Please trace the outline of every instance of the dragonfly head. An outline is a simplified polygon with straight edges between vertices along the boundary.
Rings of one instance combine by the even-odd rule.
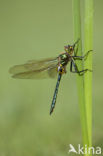
[[[74,45],[66,45],[68,46],[64,46],[64,50],[71,55],[73,53],[74,49]]]
[[[68,45],[64,46],[64,50],[70,54],[71,55],[74,51],[76,45],[79,41],[81,39],[79,39],[72,45]]]

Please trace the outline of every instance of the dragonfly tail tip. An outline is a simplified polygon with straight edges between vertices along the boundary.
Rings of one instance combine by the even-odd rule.
[[[52,114],[53,110],[52,108],[50,111],[50,116]]]

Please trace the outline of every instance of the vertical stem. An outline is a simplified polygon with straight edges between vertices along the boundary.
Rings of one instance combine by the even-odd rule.
[[[77,74],[77,81],[78,93],[80,112],[81,123],[82,129],[83,143],[84,147],[87,146],[87,148],[91,146],[92,144],[92,72],[87,72],[82,76],[78,76]],[[85,40],[84,45],[85,53],[88,51],[93,49],[93,38],[92,40],[93,34],[93,0],[85,0],[85,14],[84,23],[85,27],[84,30]],[[81,25],[80,8],[80,0],[73,0],[73,18],[74,32],[74,36],[75,42],[79,37],[81,40]],[[79,69],[79,70],[86,69],[92,69],[92,53],[89,53],[88,57],[87,57],[86,61],[76,62]],[[82,44],[80,40],[78,51],[78,56],[81,56],[82,54]],[[92,155],[93,154],[86,153],[83,155],[88,156]]]
[[[88,131],[89,145],[90,147],[92,144],[92,72],[87,72],[84,76],[84,81],[85,97],[86,112],[87,120],[87,127]],[[85,54],[88,50],[92,50],[93,48],[93,0],[85,0],[85,18],[84,25],[85,25],[84,30],[85,34],[84,47]],[[88,56],[88,57],[84,63],[84,68],[87,68],[92,70],[92,54],[91,52]]]
[[[82,133],[84,147],[86,145],[88,145],[88,138],[87,125],[86,112],[85,105],[84,90],[84,77],[82,76],[78,76],[77,74],[77,80],[78,96],[79,101],[80,113],[80,117],[81,121]],[[81,40],[82,42],[81,27],[81,23],[80,8],[80,0],[73,0],[73,17],[74,33],[74,38],[75,42],[79,37],[80,39],[78,50],[78,56],[82,56],[82,45]],[[83,62],[81,61],[77,62],[76,61],[79,70],[82,70],[83,68]]]

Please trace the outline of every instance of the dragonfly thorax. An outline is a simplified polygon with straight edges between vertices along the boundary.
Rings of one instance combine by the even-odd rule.
[[[66,51],[65,53],[64,53],[60,55],[59,56],[59,63],[63,66],[67,65],[68,61],[70,61],[71,57]]]

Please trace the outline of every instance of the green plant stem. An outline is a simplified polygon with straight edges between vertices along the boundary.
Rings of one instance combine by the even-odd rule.
[[[90,147],[92,143],[91,139],[92,133],[92,90],[92,72],[88,72],[82,76],[78,76],[77,74],[77,81],[78,95],[80,111],[80,115],[82,131],[83,143],[84,146],[87,145],[87,147]],[[85,0],[85,33],[84,31],[85,37],[85,53],[89,50],[93,49],[92,48],[92,27],[93,19],[92,21],[93,15],[92,16],[90,12],[92,12],[93,6],[93,0]],[[80,39],[80,41],[78,49],[78,56],[82,56],[82,45],[81,40],[82,42],[81,28],[81,24],[80,7],[80,0],[73,0],[73,16],[74,34],[74,38],[75,42],[79,37]],[[82,61],[76,62],[79,70],[85,69],[87,68],[91,69],[92,67],[92,57],[90,53],[89,56],[87,58],[86,62]],[[86,154],[84,155],[88,156],[91,154]]]
[[[88,135],[89,141],[89,146],[93,145],[92,144],[92,72],[87,72],[88,73],[85,73],[84,78],[84,82],[85,102],[86,110],[87,122]],[[84,51],[85,53],[90,50],[93,50],[93,0],[85,0],[85,13],[84,30],[85,34],[83,35],[85,35],[84,44]],[[92,70],[92,51],[88,56],[88,57],[84,63],[84,68],[87,68]]]
[[[81,76],[77,75],[77,81],[78,95],[79,101],[80,115],[81,123],[82,131],[83,143],[85,147],[85,144],[88,144],[88,138],[87,127],[86,114],[84,100],[85,100],[84,97],[84,80],[83,76]],[[74,38],[75,42],[79,37],[80,39],[78,50],[78,56],[82,56],[82,45],[81,41],[82,41],[81,35],[82,37],[81,32],[81,24],[80,9],[80,0],[73,0],[73,17],[74,33]],[[76,62],[79,69],[80,70],[84,69],[83,68],[83,62],[81,61],[77,62]]]

